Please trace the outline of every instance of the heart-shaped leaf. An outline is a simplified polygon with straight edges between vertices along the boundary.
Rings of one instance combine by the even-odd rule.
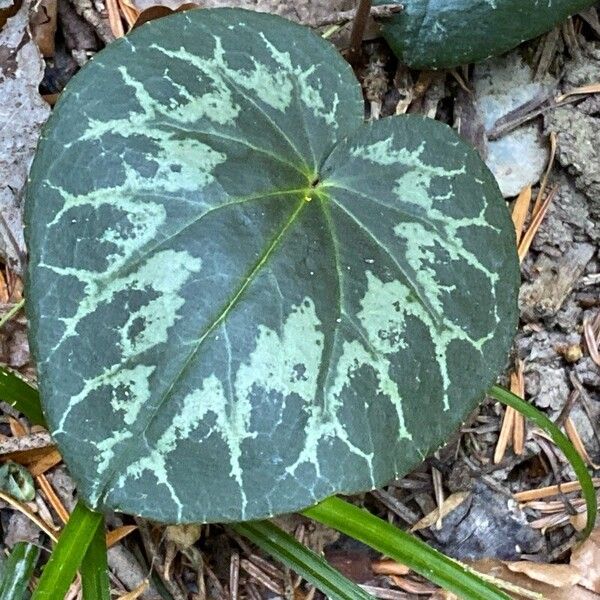
[[[29,253],[28,311],[46,418],[83,496],[92,507],[117,509],[162,521],[230,521],[252,519],[303,508],[331,494],[372,489],[407,471],[451,433],[480,399],[502,365],[515,327],[518,272],[512,225],[493,178],[478,157],[445,125],[418,117],[398,117],[364,125],[361,91],[349,67],[331,46],[310,31],[277,17],[238,10],[217,9],[185,12],[148,24],[99,54],[70,84],[46,128],[32,171],[27,203]]]
[[[383,29],[384,36],[399,58],[413,68],[446,68],[477,61],[508,51],[523,42],[548,31],[569,16],[595,4],[595,0],[546,0],[542,2],[531,0],[455,0],[451,2],[444,0],[392,0],[404,6],[404,10],[390,19]],[[375,5],[388,4],[390,0],[374,0]]]

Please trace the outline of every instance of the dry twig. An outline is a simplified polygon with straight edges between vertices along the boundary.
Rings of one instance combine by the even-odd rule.
[[[559,494],[565,494],[581,490],[581,486],[578,480],[540,488],[518,492],[512,495],[517,502],[528,502],[534,500],[538,500],[549,497],[555,496]],[[596,487],[600,486],[600,478],[594,478],[593,482]]]
[[[558,190],[558,187],[554,187],[548,194],[541,204],[537,212],[533,217],[530,224],[519,245],[518,250],[518,255],[521,262],[522,262],[526,255],[544,217],[551,202],[555,196]]]

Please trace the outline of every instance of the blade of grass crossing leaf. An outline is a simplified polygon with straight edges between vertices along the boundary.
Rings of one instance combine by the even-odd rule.
[[[110,600],[110,585],[108,577],[107,549],[106,538],[102,521],[101,526],[96,528],[94,536],[86,552],[81,565],[80,572],[82,580],[82,584],[83,600]]]
[[[424,542],[364,510],[335,497],[331,497],[313,507],[305,510],[303,514],[368,545],[385,555],[402,563],[431,581],[467,600],[510,600],[510,597],[491,584],[483,580],[464,566],[430,547]]]
[[[61,534],[59,540],[46,565],[37,587],[31,600],[54,600],[64,597],[68,590],[98,529],[103,530],[103,515],[90,510],[79,501]]]
[[[22,600],[25,596],[27,586],[32,576],[39,554],[39,547],[25,542],[18,542],[14,547],[10,555],[3,565],[2,575],[0,579],[0,600]]]
[[[570,463],[581,485],[582,491],[587,507],[587,523],[583,533],[586,538],[591,532],[595,523],[597,512],[596,496],[593,483],[585,464],[568,438],[559,428],[542,413],[533,406],[509,391],[499,386],[494,386],[489,390],[489,395],[499,402],[512,407],[531,420],[548,434],[554,442],[562,451]]]
[[[0,400],[6,402],[27,417],[32,424],[46,426],[45,419],[42,413],[38,391],[20,377],[10,370],[3,366],[0,366]]]
[[[263,550],[302,576],[320,590],[328,597],[338,600],[374,600],[372,596],[345,577],[330,565],[321,557],[307,548],[290,535],[283,531],[271,522],[265,521],[256,521],[236,524],[231,527],[237,532],[250,540]]]

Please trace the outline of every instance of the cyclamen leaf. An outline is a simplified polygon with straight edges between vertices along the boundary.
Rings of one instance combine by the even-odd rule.
[[[144,26],[99,54],[69,85],[49,122],[32,169],[27,204],[30,261],[28,301],[32,343],[40,372],[40,390],[50,428],[86,502],[96,509],[110,508],[168,522],[233,521],[259,518],[303,508],[333,493],[363,491],[403,474],[452,432],[481,398],[503,364],[516,323],[517,262],[511,221],[493,178],[475,153],[445,125],[418,117],[396,117],[364,125],[361,91],[352,73],[333,47],[308,30],[274,16],[217,8],[186,12]]]
[[[483,60],[510,50],[524,41],[540,35],[550,30],[568,17],[595,4],[595,0],[546,0],[542,2],[530,0],[455,0],[451,2],[444,0],[392,0],[398,4],[403,4],[403,11],[387,20],[383,28],[383,35],[397,56],[410,67],[432,69],[455,67],[459,65]],[[389,4],[389,0],[374,0],[373,5]]]
[[[16,543],[6,561],[1,565],[0,576],[0,600],[21,600],[27,597],[27,589],[33,574],[40,552],[40,548],[34,544],[23,542]]]

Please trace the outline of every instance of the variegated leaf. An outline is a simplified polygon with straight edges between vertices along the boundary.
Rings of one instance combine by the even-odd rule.
[[[426,69],[448,68],[481,60],[501,54],[516,47],[524,41],[534,38],[550,30],[572,15],[595,4],[595,0],[456,0],[451,2],[447,0],[392,0],[392,3],[403,4],[403,10],[386,21],[383,28],[383,35],[400,60],[413,68]],[[390,0],[373,0],[374,5],[390,4]]]
[[[167,522],[244,520],[297,510],[336,492],[355,492],[378,486],[405,472],[446,438],[472,409],[503,364],[516,321],[517,265],[511,221],[491,175],[476,155],[445,125],[416,117],[392,118],[364,125],[361,91],[349,67],[330,45],[306,29],[273,16],[217,8],[187,12],[146,25],[98,55],[69,85],[46,129],[32,171],[27,204],[28,239],[31,258],[28,287],[28,310],[46,418],[84,498],[95,508],[111,508]]]

